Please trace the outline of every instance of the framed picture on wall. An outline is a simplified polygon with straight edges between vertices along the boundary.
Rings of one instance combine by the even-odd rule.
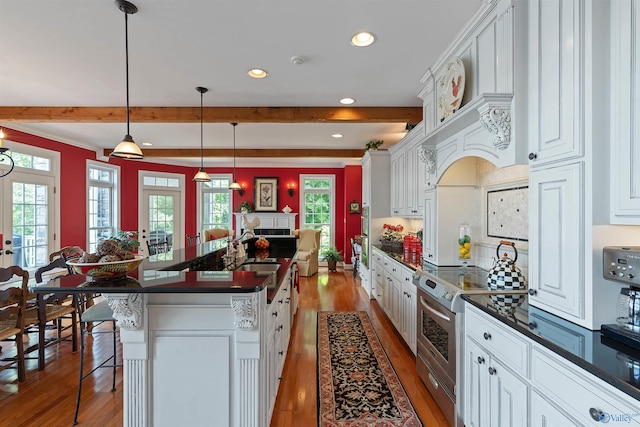
[[[278,177],[255,177],[254,180],[255,202],[255,212],[277,212],[278,202]]]
[[[356,201],[353,201],[349,203],[349,213],[352,214],[357,214],[361,212],[360,205],[360,203]]]

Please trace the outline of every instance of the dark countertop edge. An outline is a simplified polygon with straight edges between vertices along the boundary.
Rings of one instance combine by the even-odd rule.
[[[394,251],[388,251],[384,249],[378,244],[372,244],[372,246],[385,254],[389,256],[396,261],[400,263],[414,271],[422,270],[422,266],[404,261],[403,253]]]
[[[640,389],[636,388],[603,370],[596,365],[588,362],[582,358],[533,333],[526,328],[512,322],[508,322],[496,312],[490,310],[484,305],[473,300],[472,297],[462,294],[463,299],[490,316],[511,328],[519,332],[563,358],[580,367],[635,399],[640,401]]]

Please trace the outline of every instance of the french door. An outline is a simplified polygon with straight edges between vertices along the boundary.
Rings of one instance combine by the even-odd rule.
[[[3,201],[0,210],[0,254],[0,265],[7,267],[13,265],[17,265],[32,272],[38,267],[48,264],[48,254],[56,250],[55,241],[55,180],[53,176],[26,173],[15,170],[0,180],[0,197]]]
[[[183,200],[182,193],[179,189],[157,188],[143,188],[141,204],[139,212],[140,235],[140,240],[141,244],[139,252],[147,254],[147,242],[152,243],[167,241],[170,248],[180,248],[184,247],[183,240]]]

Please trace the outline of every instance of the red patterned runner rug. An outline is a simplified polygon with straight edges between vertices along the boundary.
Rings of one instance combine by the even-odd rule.
[[[416,427],[422,425],[409,400],[371,324],[366,312],[324,312],[318,312],[317,350],[318,370],[318,427]]]

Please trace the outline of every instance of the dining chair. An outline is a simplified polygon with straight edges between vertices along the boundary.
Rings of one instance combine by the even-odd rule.
[[[188,246],[190,246],[201,243],[200,242],[200,233],[199,233],[195,235],[186,235],[187,245]]]
[[[6,268],[0,268],[0,283],[7,282],[15,276],[22,278],[19,286],[12,286],[0,291],[0,341],[11,341],[15,343],[16,351],[16,356],[5,355],[0,360],[4,363],[0,366],[0,370],[12,368],[17,368],[18,374],[18,381],[23,382],[26,377],[23,336],[24,332],[24,317],[26,300],[24,294],[29,278],[29,273],[18,266],[13,266]],[[2,353],[8,353],[6,350]]]
[[[352,255],[351,259],[353,267],[353,275],[354,279],[357,276],[360,265],[360,261],[361,253],[362,249],[360,244],[356,243],[355,239],[351,237],[350,242],[351,240],[352,251]]]
[[[113,311],[109,306],[106,300],[94,293],[84,293],[80,292],[74,294],[76,301],[77,312],[80,325],[80,350],[81,348],[78,388],[74,417],[72,425],[77,425],[80,406],[83,380],[99,368],[111,368],[113,371],[112,386],[111,391],[116,391],[116,368],[123,365],[117,363],[117,332],[116,321],[113,316]],[[91,335],[95,337],[106,334],[112,334],[111,346],[113,350],[111,355],[101,362],[93,367],[89,372],[84,373],[85,351],[87,335]],[[88,323],[94,326],[90,329],[86,327]],[[108,327],[100,327],[100,325],[107,323]]]
[[[77,258],[81,257],[84,253],[84,249],[78,246],[65,246],[59,250],[49,254],[49,262],[53,261],[58,258],[62,258],[64,254],[64,256],[67,260],[70,259]]]
[[[146,242],[148,249],[148,254],[149,256],[158,254],[168,252],[170,247],[168,240],[167,240],[151,243],[147,240]]]
[[[29,347],[25,350],[26,354],[38,349],[38,370],[43,370],[45,366],[44,351],[46,346],[71,340],[73,352],[77,351],[77,321],[76,310],[72,295],[56,293],[49,294],[37,293],[30,293],[26,288],[25,293],[27,301],[25,315],[25,333],[38,333],[38,343]],[[65,269],[56,275],[68,275],[74,273],[66,266],[66,258],[64,253],[48,264],[37,269],[35,273],[36,283],[43,283],[42,273],[59,268]],[[52,323],[56,331],[55,337],[47,337],[48,323]],[[66,331],[71,331],[66,335],[62,335]],[[63,324],[69,320],[69,324]]]

